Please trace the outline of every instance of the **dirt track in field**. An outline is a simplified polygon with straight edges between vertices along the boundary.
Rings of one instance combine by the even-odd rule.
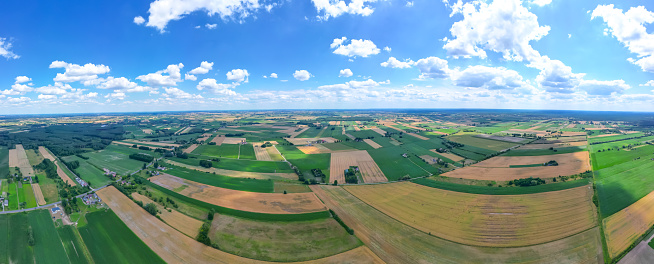
[[[330,209],[334,210],[336,213],[375,254],[388,263],[537,263],[603,263],[601,242],[598,228],[593,228],[578,234],[556,241],[532,246],[513,248],[497,248],[477,247],[451,242],[423,232],[402,223],[388,216],[368,205],[338,186],[311,185],[310,187]]]
[[[40,187],[38,183],[34,183],[33,182],[32,187],[35,197],[36,201],[39,206],[47,204],[46,203]]]
[[[196,237],[201,226],[202,226],[203,222],[196,219],[183,214],[173,209],[172,208],[170,213],[169,211],[147,197],[139,194],[140,193],[131,193],[134,200],[143,202],[144,205],[151,203],[155,204],[160,213],[159,214],[162,220],[172,227],[181,232],[187,235],[192,238]]]
[[[330,182],[332,183],[336,180],[339,184],[345,183],[345,178],[344,171],[351,166],[358,166],[360,170],[364,183],[387,182],[388,180],[381,170],[366,150],[359,150],[359,151],[337,152],[331,154],[330,171]]]
[[[550,178],[578,174],[590,170],[588,151],[574,152],[568,159],[561,159],[552,156],[567,155],[569,154],[560,154],[541,156],[520,156],[512,157],[498,156],[470,166],[448,172],[442,175],[448,177],[470,179],[484,180],[505,181],[531,177]],[[508,165],[521,165],[541,163],[540,160],[555,160],[557,158],[558,166],[525,167],[519,168],[510,168],[499,165],[506,165],[507,160],[513,160],[514,164]],[[481,166],[497,165],[496,167],[481,167]]]
[[[297,214],[324,211],[325,207],[317,198],[313,193],[291,193],[287,194],[279,193],[259,193],[227,189],[203,184],[187,180],[167,174],[163,174],[149,178],[150,181],[165,188],[172,190],[181,189],[178,193],[201,201],[228,208],[245,211],[252,212],[274,214]]]
[[[629,247],[634,241],[648,230],[654,223],[654,192],[652,192],[626,208],[604,219],[603,220],[604,229],[608,250],[611,257],[614,257]]]
[[[108,187],[97,192],[100,197],[119,217],[141,240],[167,263],[272,263],[244,258],[215,249],[204,245],[174,229],[148,213],[133,202],[113,187]],[[350,261],[354,263],[384,263],[366,247],[362,246],[352,250],[332,256],[302,263],[322,264],[343,263]]]

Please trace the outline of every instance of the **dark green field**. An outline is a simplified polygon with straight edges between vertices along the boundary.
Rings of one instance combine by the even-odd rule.
[[[172,169],[168,169],[164,172],[174,176],[201,183],[213,186],[230,189],[254,192],[271,193],[274,191],[274,186],[273,181],[269,180],[252,179],[244,178],[230,177],[192,170],[167,164],[166,167],[170,167]]]
[[[309,129],[303,132],[296,137],[299,138],[314,138],[316,137],[322,132],[323,128],[321,127],[310,127]]]
[[[628,150],[623,149],[621,150],[615,150],[615,149],[599,152],[593,152],[590,157],[592,162],[593,170],[598,170],[606,168],[626,162],[631,161],[640,157],[642,159],[651,159],[654,155],[654,145],[644,145],[639,147]]]
[[[253,172],[271,173],[275,172],[280,173],[293,173],[293,171],[286,162],[280,161],[267,161],[247,160],[229,159],[223,158],[218,162],[212,161],[213,167],[222,169],[231,170]],[[189,165],[198,166],[200,159],[211,159],[211,157],[202,156],[198,156],[195,158],[190,157],[187,159],[176,158],[174,157],[168,159]]]
[[[609,216],[627,207],[654,190],[654,177],[651,176],[654,171],[654,162],[649,159],[641,159],[627,162],[610,167],[595,171],[596,186],[599,200],[601,213],[603,217]]]
[[[429,175],[428,173],[420,167],[418,162],[408,158],[403,158],[402,154],[408,152],[399,147],[386,147],[367,151],[380,168],[389,181],[397,180],[406,175],[412,178]],[[420,162],[424,163],[422,160],[415,158]]]
[[[116,263],[166,263],[143,242],[111,211],[97,211],[86,215],[88,222],[87,226],[79,228],[80,233],[95,262],[111,264]]]
[[[519,149],[511,150],[503,154],[505,156],[541,156],[546,155],[563,154],[583,151],[587,151],[585,147],[567,147],[563,148],[558,148],[553,150],[547,149]]]
[[[242,145],[240,146],[239,159],[245,159],[256,160],[256,157],[253,145],[251,144],[245,144],[247,145]]]
[[[78,231],[74,226],[66,225],[61,227],[57,228],[59,235],[69,259],[71,264],[82,264],[91,263],[87,257],[85,250],[86,245],[82,241]]]
[[[68,257],[65,252],[57,231],[48,211],[46,210],[36,210],[28,213],[27,216],[29,223],[33,230],[36,243],[33,249],[35,261],[38,263],[64,263],[68,261]]]
[[[201,145],[196,148],[192,153],[206,156],[215,157],[220,157],[236,159],[238,158],[239,148],[240,144],[224,144],[219,146],[215,145]]]
[[[0,147],[0,179],[5,179],[8,177],[9,173],[8,160],[9,162],[9,153],[8,148],[4,147]]]
[[[5,263],[69,263],[68,258],[59,239],[58,234],[47,210],[37,210],[26,213],[8,214],[0,215],[0,262]],[[34,246],[29,246],[27,233],[29,227],[31,227],[35,243]]]

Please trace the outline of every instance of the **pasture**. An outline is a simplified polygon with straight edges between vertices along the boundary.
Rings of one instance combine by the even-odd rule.
[[[422,185],[440,189],[458,192],[477,194],[494,195],[514,195],[538,193],[556,191],[574,188],[587,185],[589,184],[589,180],[585,179],[547,184],[527,187],[499,187],[489,186],[467,185],[448,182],[431,178],[419,178],[411,181],[411,182]]]
[[[550,150],[549,148],[543,149],[526,149],[520,148],[511,150],[503,154],[503,156],[539,156],[548,155],[561,154],[579,152],[585,151],[588,149],[584,146],[571,146],[569,147],[554,148]]]
[[[602,258],[602,252],[599,228],[592,228],[566,238],[555,241],[532,246],[513,248],[496,248],[478,247],[451,242],[418,230],[402,223],[366,204],[348,192],[344,188],[335,186],[311,186],[312,190],[325,202],[328,207],[333,209],[339,216],[371,250],[387,263],[436,263],[440,262],[455,263],[595,263]]]
[[[220,249],[226,252],[252,259],[280,262],[291,262],[311,260],[331,256],[358,247],[362,243],[354,236],[349,234],[332,218],[309,221],[289,222],[264,222],[244,219],[226,215],[215,215],[209,237],[217,243]]]
[[[215,157],[220,157],[236,159],[238,158],[240,144],[223,144],[219,146],[215,145],[201,145],[196,148],[192,153],[206,156]]]
[[[596,226],[596,214],[591,200],[593,193],[592,187],[584,186],[558,191],[531,194],[498,196],[473,194],[443,190],[407,182],[360,186],[345,186],[346,190],[369,205],[394,218],[408,225],[441,238],[463,244],[490,247],[519,247],[550,242],[576,234]]]

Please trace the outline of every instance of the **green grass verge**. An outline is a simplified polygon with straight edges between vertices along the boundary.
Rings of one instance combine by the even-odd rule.
[[[493,195],[510,195],[529,194],[547,192],[563,190],[583,186],[589,184],[589,180],[585,179],[540,185],[528,187],[492,187],[488,186],[466,185],[440,181],[427,178],[420,178],[418,179],[413,179],[412,182],[422,185],[435,188],[459,192],[476,194]]]
[[[88,224],[84,227],[79,228],[80,233],[91,255],[96,263],[109,263],[166,263],[155,253],[129,229],[113,211],[107,211],[100,211],[87,214]]]

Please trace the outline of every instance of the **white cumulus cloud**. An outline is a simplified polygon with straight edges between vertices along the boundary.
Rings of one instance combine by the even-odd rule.
[[[234,0],[226,1],[204,0],[156,0],[150,4],[148,20],[146,26],[157,28],[160,32],[164,32],[166,27],[170,21],[179,20],[190,13],[198,11],[206,12],[208,16],[218,15],[224,20],[231,18],[241,20],[247,18],[261,7],[258,0]]]
[[[361,39],[357,40],[355,39],[351,40],[349,44],[346,45],[347,39],[346,37],[343,37],[339,39],[334,39],[329,48],[335,49],[332,53],[350,57],[354,57],[358,56],[363,57],[367,57],[373,55],[379,54],[380,50],[371,40],[365,40]]]
[[[18,59],[20,56],[17,55],[11,51],[12,45],[12,43],[8,40],[5,38],[0,38],[0,56],[4,57],[7,59]]]
[[[134,16],[133,22],[138,25],[140,25],[144,23],[145,21],[145,19],[141,16],[136,16],[135,18]]]
[[[418,60],[415,64],[421,72],[420,79],[437,78],[447,78],[450,72],[447,61],[436,57],[430,57]]]
[[[309,80],[312,75],[307,71],[305,70],[297,70],[293,73],[293,77],[298,80],[300,81],[304,81]]]
[[[212,93],[220,95],[237,95],[235,94],[237,93],[232,90],[231,89],[235,88],[237,84],[229,84],[217,83],[217,80],[216,80],[212,78],[206,78],[208,79],[204,79],[195,87],[199,90],[207,90]]]
[[[381,65],[383,67],[399,68],[401,69],[406,68],[410,68],[416,63],[409,59],[407,59],[404,61],[400,61],[398,60],[394,57],[389,57],[389,58],[386,62],[382,62]]]
[[[353,76],[353,72],[349,69],[344,69],[339,71],[339,77],[349,77]]]
[[[154,73],[150,73],[146,75],[142,75],[137,77],[136,79],[146,82],[149,86],[157,87],[164,86],[176,86],[178,82],[182,82],[180,70],[185,66],[181,63],[177,64],[172,64],[168,66],[165,70],[161,70]],[[162,75],[167,74],[169,75]]]
[[[249,74],[247,70],[243,69],[234,69],[226,73],[227,80],[238,82],[248,82],[248,78]]]
[[[318,17],[323,20],[327,20],[331,17],[334,18],[344,14],[360,15],[365,16],[369,16],[374,12],[374,8],[369,5],[369,3],[373,3],[378,0],[350,0],[348,4],[342,0],[312,0],[315,7],[320,15]]]
[[[87,81],[97,79],[99,74],[105,74],[111,71],[109,67],[101,64],[99,65],[88,63],[82,66],[76,64],[68,63],[61,61],[54,61],[50,64],[49,68],[64,68],[66,72],[62,73],[58,73],[54,79],[55,82],[66,82]]]

